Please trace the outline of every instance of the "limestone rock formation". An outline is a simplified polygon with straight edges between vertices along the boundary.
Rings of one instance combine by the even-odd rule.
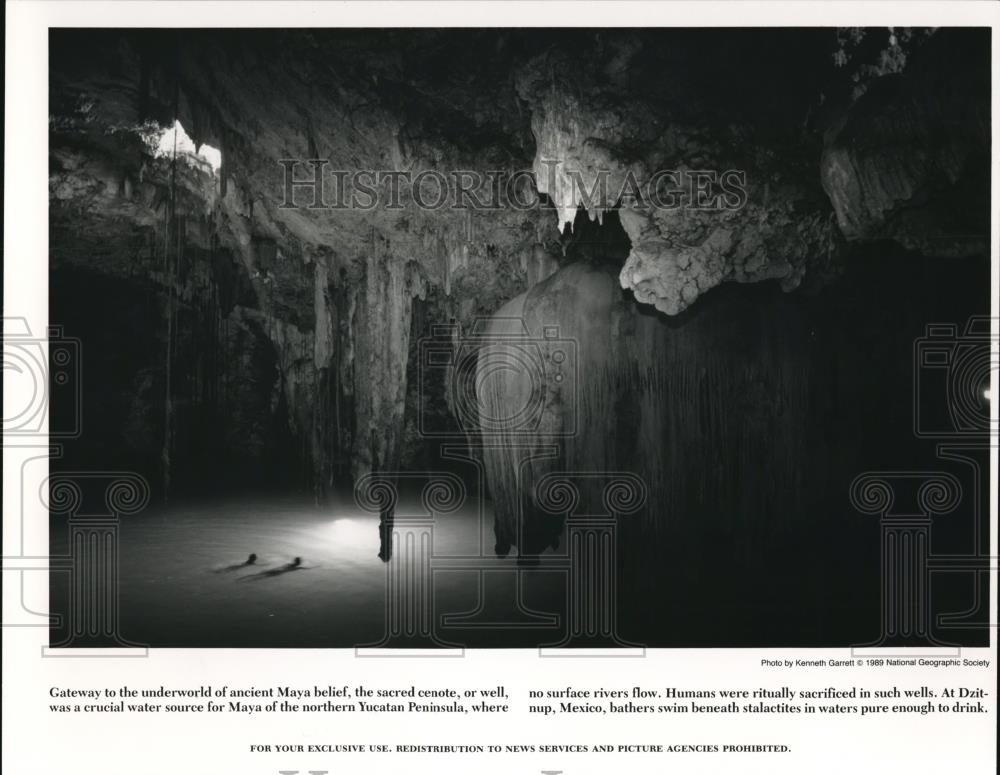
[[[577,263],[564,268],[498,310],[480,354],[477,378],[487,472],[497,511],[497,549],[504,554],[515,544],[524,552],[538,552],[555,543],[562,523],[538,504],[537,484],[548,474],[563,472],[632,472],[648,485],[649,499],[635,519],[648,538],[669,533],[695,536],[726,528],[729,518],[761,506],[775,513],[796,513],[802,467],[791,462],[806,454],[804,437],[795,430],[806,425],[810,391],[803,317],[794,303],[775,303],[763,308],[731,296],[713,301],[676,329],[623,295],[610,268]],[[580,493],[581,513],[601,513],[599,487],[591,481]],[[711,527],[685,521],[688,515],[714,515]],[[703,472],[695,481],[682,472],[694,470]]]
[[[256,451],[287,444],[295,453],[287,463],[320,498],[335,482],[374,468],[390,471],[411,465],[420,454],[413,413],[432,410],[439,425],[457,430],[448,387],[443,408],[429,407],[415,362],[419,341],[441,323],[465,332],[522,293],[557,287],[574,294],[558,272],[582,247],[573,226],[581,210],[596,222],[621,224],[629,249],[612,268],[621,288],[651,314],[683,318],[720,284],[776,281],[785,290],[823,287],[860,243],[888,239],[926,256],[981,255],[987,242],[988,85],[976,78],[989,41],[974,31],[870,31],[862,36],[827,30],[763,30],[720,36],[711,31],[477,30],[101,31],[84,36],[53,30],[50,105],[50,244],[54,277],[89,274],[142,289],[133,295],[155,311],[156,331],[140,331],[154,356],[134,380],[163,419],[130,439],[163,438],[164,469],[174,446],[197,440],[168,432],[197,411],[213,416]],[[424,176],[427,187],[372,206],[338,207],[339,172],[384,172],[383,198],[397,175]],[[463,171],[467,195],[489,201],[497,180],[513,179],[499,206],[459,207],[451,190],[439,208],[419,205],[453,171]],[[248,412],[222,399],[249,401],[233,384],[266,384],[269,423],[255,425]],[[179,121],[193,147],[163,153],[156,142]],[[171,372],[177,352],[199,351],[198,369]],[[942,56],[959,57],[957,67],[935,68]],[[308,180],[325,171],[322,195]],[[219,168],[199,148],[218,149]]]
[[[988,191],[980,171],[989,165],[988,67],[970,32],[956,32],[932,36],[914,55],[905,70],[876,79],[829,131],[821,162],[822,183],[834,208],[841,233],[850,241],[890,238],[910,249],[928,255],[978,255],[989,249],[986,234]],[[957,72],[953,67],[958,61],[964,64]]]

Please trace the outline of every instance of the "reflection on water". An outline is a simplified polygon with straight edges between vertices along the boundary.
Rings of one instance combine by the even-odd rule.
[[[380,517],[361,512],[352,503],[320,508],[287,501],[249,503],[230,501],[171,506],[123,519],[119,531],[119,620],[121,634],[129,641],[156,646],[346,647],[381,642],[385,631],[386,565],[380,559]],[[560,574],[521,570],[517,584],[512,581],[515,572],[482,571],[457,566],[433,574],[435,621],[473,611],[501,593],[509,606],[515,588],[528,608],[556,613],[564,607],[565,580]],[[433,518],[433,556],[492,559],[492,521],[471,501],[461,509]],[[441,632],[449,642],[467,645],[530,645],[559,639],[557,633],[521,627],[505,632],[473,623],[467,627],[446,628]],[[52,612],[66,612],[68,574],[55,572],[51,584]],[[52,552],[59,555],[68,552],[65,520],[52,519]],[[408,503],[400,503],[396,515],[406,514]],[[63,634],[55,629],[50,640],[60,642]]]

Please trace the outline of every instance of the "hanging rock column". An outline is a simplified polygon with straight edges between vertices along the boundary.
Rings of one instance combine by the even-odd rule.
[[[371,471],[391,472],[398,469],[403,428],[407,383],[407,371],[413,297],[425,298],[426,288],[417,263],[391,254],[386,241],[375,240],[375,253],[366,267],[364,285],[357,290],[357,301],[352,324],[354,343],[353,378],[355,402],[355,427],[352,472],[355,481]]]

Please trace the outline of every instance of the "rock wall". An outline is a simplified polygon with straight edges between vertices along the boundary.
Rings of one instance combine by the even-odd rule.
[[[579,305],[605,304],[553,275],[580,238],[579,215],[601,224],[615,213],[628,240],[627,251],[613,268],[626,297],[681,321],[696,313],[703,297],[722,284],[778,281],[784,290],[820,288],[841,272],[847,255],[865,241],[888,239],[928,256],[985,256],[988,230],[988,38],[974,30],[836,32],[821,29],[734,31],[455,30],[367,31],[53,31],[50,100],[50,241],[54,283],[67,266],[155,289],[165,306],[153,339],[162,344],[169,325],[192,316],[212,320],[203,350],[227,350],[237,339],[274,367],[273,379],[253,378],[291,446],[289,464],[318,498],[353,474],[408,465],[420,452],[411,429],[425,386],[413,384],[414,332],[445,322],[464,332],[520,294],[556,287]],[[513,173],[531,169],[514,191],[534,206],[426,209],[404,194],[398,206],[354,209],[286,205],[283,160],[312,158],[347,171]],[[638,196],[662,170],[676,171],[680,188],[701,170],[736,171],[737,178],[711,180],[676,207],[652,206]],[[195,153],[156,154],[155,137],[179,120],[194,141],[221,149],[220,170]],[[625,195],[603,202],[585,197],[605,175],[606,188]],[[680,375],[654,375],[662,395]],[[591,398],[604,407],[619,386]],[[486,197],[491,185],[485,178],[471,192]],[[155,413],[185,416],[182,403]],[[162,375],[180,397],[191,392]],[[160,370],[182,357],[163,355]],[[717,206],[697,207],[701,193]],[[504,527],[500,544],[516,542]]]
[[[535,484],[550,471],[635,472],[649,485],[649,504],[634,520],[654,543],[682,535],[707,536],[709,531],[747,530],[760,536],[779,526],[764,514],[794,515],[799,511],[806,440],[810,370],[801,317],[794,304],[760,304],[738,296],[718,299],[678,323],[645,311],[616,285],[613,269],[573,263],[498,310],[488,334],[496,339],[481,347],[477,376],[488,479],[496,508],[497,551],[504,554],[513,545],[530,554],[555,544],[561,525],[538,506]],[[582,513],[600,513],[600,492],[585,492]]]
[[[353,451],[352,470],[356,480],[372,470],[399,471],[407,386],[407,368],[410,349],[411,316],[414,297],[424,297],[424,286],[417,264],[397,260],[383,245],[376,248],[378,256],[369,266],[363,291],[359,293],[352,328],[354,352],[355,437]]]
[[[780,279],[786,291],[796,288],[809,271],[820,280],[828,274],[838,236],[817,181],[805,165],[811,142],[807,135],[774,114],[771,127],[763,131],[750,129],[742,104],[731,105],[732,115],[724,121],[707,109],[703,84],[686,72],[677,73],[667,97],[656,94],[665,87],[633,78],[643,57],[642,45],[622,43],[617,55],[606,61],[570,56],[559,50],[536,57],[517,72],[520,92],[532,109],[532,129],[537,143],[533,167],[539,190],[551,198],[561,230],[571,225],[580,206],[595,220],[609,209],[617,209],[633,247],[620,272],[621,287],[631,290],[638,300],[672,316],[684,311],[702,294],[721,283]]]
[[[931,37],[910,60],[905,70],[876,79],[828,131],[820,165],[822,184],[833,206],[841,233],[850,241],[893,239],[911,250],[928,255],[955,256],[984,255],[988,248],[987,230],[989,193],[981,171],[989,166],[990,119],[987,107],[990,91],[988,62],[972,31],[955,31]]]

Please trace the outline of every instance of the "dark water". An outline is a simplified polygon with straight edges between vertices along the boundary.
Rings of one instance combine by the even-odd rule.
[[[410,644],[386,642],[387,566],[379,557],[379,518],[350,506],[319,508],[291,501],[227,502],[169,506],[122,520],[119,530],[119,632],[128,642],[161,647],[347,647],[377,644],[406,646]],[[451,560],[451,565],[433,570],[434,633],[446,644],[507,646],[534,645],[560,639],[552,623],[515,609],[511,599],[517,574],[524,608],[556,613],[565,607],[565,574],[515,568],[516,558],[511,558],[502,569],[483,572],[473,566],[493,563],[491,519],[469,505],[453,513],[434,516],[432,560],[437,567]],[[69,576],[66,572],[52,575],[51,598],[53,612],[66,612]],[[67,554],[68,532],[65,520],[51,522],[52,552],[57,555]],[[485,604],[486,610],[469,622],[444,627],[440,617],[474,611]],[[61,643],[66,630],[53,628],[52,643]],[[490,622],[518,622],[516,627],[483,627]],[[258,554],[254,565],[245,564],[250,553]],[[406,514],[405,503],[396,513]]]
[[[401,503],[397,511],[396,533],[427,552],[423,567],[381,561],[379,518],[348,505],[319,508],[293,501],[218,502],[161,507],[120,521],[118,540],[118,585],[99,590],[118,599],[117,634],[127,643],[157,647],[256,647],[309,648],[465,646],[469,647],[604,646],[608,643],[564,642],[573,620],[590,616],[579,596],[569,596],[567,555],[550,550],[539,558],[498,560],[493,554],[492,510],[471,500],[455,513],[434,515],[432,533],[400,526],[407,513],[420,513]],[[728,569],[734,559],[717,546],[714,558],[699,555],[687,544],[662,562],[678,569],[673,584],[660,583],[638,590],[621,585],[610,595],[593,590],[601,608],[596,615],[627,645],[704,647],[848,645],[866,643],[879,634],[879,566],[862,561],[860,551],[849,554],[828,551],[832,536],[803,545],[775,544],[770,555],[785,561],[749,574]],[[418,593],[433,640],[394,637],[390,617],[403,609],[390,607],[388,569],[410,569],[402,588]],[[938,612],[967,611],[977,597],[965,574],[935,579],[933,603]],[[52,645],[66,645],[69,572],[52,572],[49,604],[64,620],[50,632]],[[987,632],[971,620],[938,633],[945,642],[979,644]],[[636,565],[634,545],[619,556],[619,573],[653,580],[662,577]],[[50,522],[52,552],[56,557],[68,554],[68,527],[64,518]],[[112,645],[109,641],[76,639],[72,646]],[[686,569],[694,564],[705,568],[697,578]],[[878,546],[877,525],[871,525],[871,540]],[[258,555],[255,564],[245,564],[250,553]],[[396,561],[408,556],[397,547]],[[563,533],[561,547],[573,544]],[[858,575],[865,583],[846,583]]]

